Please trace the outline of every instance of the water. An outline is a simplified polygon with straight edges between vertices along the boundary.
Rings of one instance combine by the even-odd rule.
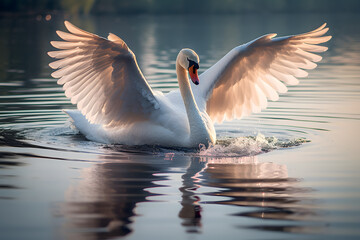
[[[70,19],[74,24],[103,36],[112,31],[122,37],[137,56],[139,64],[152,87],[166,92],[176,88],[175,59],[180,48],[189,47],[196,50],[201,59],[200,72],[205,70],[233,47],[269,32],[276,32],[282,35],[306,32],[328,21],[333,36],[323,60],[300,85],[293,87],[276,102],[271,102],[267,110],[238,121],[227,122],[216,126],[219,143],[209,149],[191,150],[144,146],[134,147],[101,144],[88,141],[73,129],[62,109],[74,108],[50,74],[48,51],[52,49],[48,41],[57,39],[55,30],[64,29],[62,17],[54,16],[50,21],[27,18],[0,18],[0,228],[2,239],[150,239],[239,239],[358,239],[360,235],[360,176],[359,172],[360,96],[360,42],[359,15],[280,15],[211,16],[177,15],[172,16],[76,17]]]

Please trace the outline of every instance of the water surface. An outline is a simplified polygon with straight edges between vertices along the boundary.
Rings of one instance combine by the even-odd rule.
[[[52,49],[48,41],[57,39],[55,30],[64,29],[62,17],[53,16],[50,21],[27,18],[0,18],[0,231],[4,239],[150,239],[222,239],[358,239],[360,235],[360,188],[359,159],[360,153],[358,140],[360,131],[360,32],[359,26],[352,24],[360,21],[357,15],[281,15],[224,15],[202,16],[184,15],[162,16],[86,17],[69,18],[74,24],[102,36],[111,31],[123,38],[136,55],[140,66],[152,87],[167,92],[177,88],[175,62],[178,51],[185,47],[193,48],[200,56],[200,72],[205,70],[234,47],[266,33],[274,32],[284,35],[306,32],[328,21],[333,39],[327,44],[329,51],[322,55],[325,59],[297,86],[290,87],[289,92],[281,96],[279,102],[271,102],[267,110],[243,119],[216,125],[219,143],[209,149],[194,150],[153,147],[130,147],[118,145],[107,145],[88,141],[73,129],[62,109],[74,108],[50,75],[51,71],[47,64],[52,60],[45,53]]]

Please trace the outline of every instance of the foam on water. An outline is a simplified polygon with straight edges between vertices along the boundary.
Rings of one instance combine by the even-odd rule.
[[[206,148],[205,145],[201,145],[199,154],[202,156],[221,157],[235,157],[252,156],[266,152],[276,149],[283,148],[298,146],[306,142],[311,142],[308,140],[303,138],[299,138],[291,140],[280,140],[275,137],[266,137],[260,133],[255,136],[250,136],[231,138],[225,138],[217,140],[217,143]]]

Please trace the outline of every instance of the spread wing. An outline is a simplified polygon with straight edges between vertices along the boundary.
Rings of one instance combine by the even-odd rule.
[[[58,51],[48,52],[49,56],[60,60],[54,61],[48,65],[52,68],[57,70],[51,74],[55,78],[59,78],[58,84],[62,85],[66,95],[72,102],[91,123],[102,124],[109,126],[128,124],[132,122],[139,121],[149,118],[151,112],[152,112],[160,107],[151,89],[138,66],[135,56],[123,40],[115,35],[110,33],[107,39],[98,36],[80,29],[76,27],[69,22],[65,20],[65,26],[70,33],[59,31],[56,33],[65,41],[52,41],[51,43]]]
[[[313,69],[318,65],[314,64],[323,58],[311,52],[323,52],[327,50],[327,47],[316,45],[331,40],[331,36],[322,36],[329,30],[324,23],[320,28],[310,32],[298,35],[276,38],[276,34],[268,34],[246,44],[236,47],[210,68],[200,75],[200,88],[194,92],[195,96],[200,108],[205,109],[213,121],[220,122],[249,115],[253,112],[259,112],[267,107],[267,99],[275,101],[279,98],[278,93],[283,93],[287,91],[286,85],[294,85],[298,84],[297,78],[307,77],[308,73],[304,70]]]

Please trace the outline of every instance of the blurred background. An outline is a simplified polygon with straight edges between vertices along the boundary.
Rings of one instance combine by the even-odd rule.
[[[360,8],[360,1],[356,0],[347,0],[343,1],[333,0],[274,0],[270,1],[266,0],[194,0],[179,0],[175,1],[161,0],[79,0],[75,1],[71,0],[0,0],[0,11],[1,15],[8,14],[39,14],[59,12],[74,14],[146,14],[178,14],[191,13],[212,14],[225,13],[284,12],[296,12],[300,13],[305,12],[321,13],[338,12],[358,12]]]

